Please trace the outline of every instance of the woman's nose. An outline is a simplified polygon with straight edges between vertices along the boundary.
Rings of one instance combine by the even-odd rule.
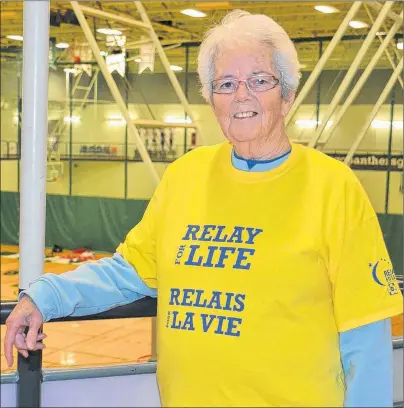
[[[249,98],[250,96],[250,92],[245,82],[239,82],[238,88],[235,95],[237,100],[244,100]]]

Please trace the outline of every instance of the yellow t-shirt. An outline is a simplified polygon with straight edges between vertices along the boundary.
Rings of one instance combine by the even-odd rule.
[[[350,169],[343,164],[313,149],[293,144],[290,157],[279,167],[266,172],[253,173],[236,170],[231,163],[231,145],[227,142],[215,146],[198,148],[175,162],[168,168],[149,205],[141,222],[131,230],[117,250],[134,266],[148,286],[158,289],[158,381],[163,406],[188,407],[201,406],[344,406],[344,377],[340,359],[338,333],[401,313],[402,297],[395,278],[376,215],[362,187]]]

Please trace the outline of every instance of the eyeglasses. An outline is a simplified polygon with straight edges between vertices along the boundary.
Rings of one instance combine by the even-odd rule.
[[[239,86],[239,83],[242,82],[246,83],[247,88],[251,91],[257,92],[261,92],[269,90],[275,88],[279,83],[279,79],[278,79],[271,75],[257,75],[249,78],[245,80],[231,79],[232,78],[219,79],[212,82],[212,88],[214,93],[221,94],[230,94],[236,92]]]

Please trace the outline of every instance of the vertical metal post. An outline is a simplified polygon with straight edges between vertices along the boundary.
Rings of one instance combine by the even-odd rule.
[[[392,149],[393,127],[394,114],[395,100],[395,87],[393,87],[391,92],[390,115],[390,127],[389,131],[388,150],[388,158],[387,156],[388,163],[386,183],[385,206],[385,214],[388,214],[389,206],[389,197],[390,183],[391,163]],[[397,63],[397,58],[395,54],[395,63]]]
[[[70,117],[69,124],[69,196],[73,195],[72,194],[72,187],[73,179],[72,175],[73,171],[72,151],[73,147],[73,125],[72,121],[73,111],[73,78],[69,77],[74,75],[69,72],[67,75],[68,75],[69,79],[68,83],[69,89],[68,87],[69,94],[68,92],[69,98],[69,119]]]
[[[126,123],[125,130],[125,141],[124,152],[125,150],[124,156],[125,154],[124,163],[124,198],[127,199],[128,193],[128,127]],[[129,87],[128,83],[126,83],[126,87],[125,100],[126,109],[128,109]],[[129,80],[129,64],[125,61],[126,67],[125,72]]]
[[[98,77],[99,71],[97,68],[97,71],[92,75],[96,75],[95,81],[93,87],[93,103],[94,115],[94,119],[98,124]]]
[[[188,100],[188,82],[189,62],[189,47],[187,44],[185,47],[186,51],[185,56],[186,61],[185,62],[185,82],[184,86],[185,96]],[[184,127],[184,154],[186,154],[187,150],[187,139],[188,129]],[[186,120],[188,116],[186,112],[185,117]]]
[[[97,41],[97,32],[96,23],[96,19],[97,18],[93,17],[93,35],[96,41]]]
[[[49,1],[24,1],[23,20],[23,110],[21,160],[20,224],[20,261],[19,290],[27,289],[32,281],[43,275],[45,242],[46,196],[46,178],[47,124],[48,88],[49,30],[50,6]],[[18,356],[18,368],[19,378],[17,400],[17,407],[40,407],[40,401],[42,351],[29,352],[29,359]]]
[[[17,82],[17,116],[18,120],[17,125],[17,191],[20,192],[20,174],[21,152],[21,129],[22,109],[21,86],[21,66],[19,63],[18,67]]]
[[[48,100],[48,61],[49,39],[49,1],[30,1],[24,3],[24,33],[23,56],[23,112],[21,158],[22,162],[20,209],[20,270],[19,281],[20,289],[27,289],[31,281],[39,277],[43,272],[46,205],[46,165],[48,114],[47,110]]]
[[[317,86],[316,105],[316,128],[317,128],[319,124],[320,114],[321,93],[321,73],[320,73],[317,80]],[[323,42],[321,39],[319,42],[319,59],[320,61],[323,51]]]

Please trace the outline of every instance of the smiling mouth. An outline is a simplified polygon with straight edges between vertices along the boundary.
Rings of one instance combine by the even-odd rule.
[[[247,112],[242,112],[234,114],[234,118],[241,119],[249,118],[254,117],[257,115],[258,115],[258,113],[253,111],[249,111]]]

